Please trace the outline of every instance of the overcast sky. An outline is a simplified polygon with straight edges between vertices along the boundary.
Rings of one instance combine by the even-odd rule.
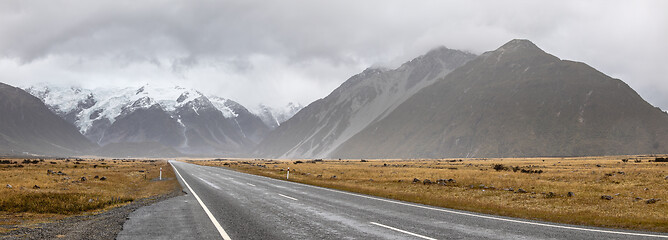
[[[203,92],[233,99],[250,107],[262,103],[280,107],[292,101],[305,105],[328,94],[348,78],[370,66],[397,66],[437,46],[466,50],[477,54],[494,49],[515,38],[527,38],[544,50],[560,58],[584,62],[611,76],[625,81],[653,105],[668,110],[668,1],[580,1],[496,1],[410,1],[376,0],[354,1],[284,0],[279,1],[147,0],[139,1],[112,0],[80,1],[58,0],[41,1],[25,0],[1,0],[0,5],[0,82],[22,86],[43,82],[85,87],[138,86],[147,83],[157,85],[177,85],[199,89]]]

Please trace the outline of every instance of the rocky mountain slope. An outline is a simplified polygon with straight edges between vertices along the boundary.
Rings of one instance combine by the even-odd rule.
[[[485,53],[412,96],[383,119],[370,125],[340,146],[328,156],[332,157],[379,158],[502,157],[537,156],[567,156],[664,153],[668,152],[668,114],[648,104],[637,93],[621,80],[612,78],[583,63],[563,60],[544,52],[528,40],[513,40],[494,51]]]
[[[0,155],[20,155],[31,154],[65,156],[86,154],[89,151],[97,147],[78,132],[76,128],[58,116],[54,114],[38,99],[21,89],[0,83]]]
[[[332,151],[370,124],[383,118],[401,103],[423,88],[432,84],[438,79],[475,57],[473,54],[441,47],[431,51],[424,55],[412,60],[393,70],[388,69],[370,68],[361,73],[350,78],[328,96],[312,103],[275,129],[260,144],[256,152],[258,156],[270,157],[293,158],[321,157],[330,156]]]

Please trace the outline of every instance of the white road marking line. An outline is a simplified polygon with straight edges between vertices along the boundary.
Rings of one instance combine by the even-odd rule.
[[[172,166],[176,173],[181,179],[186,186],[199,203],[215,226],[221,236],[224,240],[232,240],[222,227],[209,210],[201,200],[197,194],[196,194],[174,166],[172,164]]]
[[[313,187],[319,188],[331,191],[375,200],[387,202],[396,204],[437,211],[461,215],[495,220],[539,226],[557,228],[572,230],[576,230],[594,232],[625,235],[647,237],[668,238],[668,235],[642,234],[644,233],[619,232],[617,231],[603,230],[582,228],[556,225],[542,223],[523,221],[518,220],[501,218],[499,217],[487,216],[456,211],[444,209],[440,209],[432,207],[424,206],[413,204],[384,199],[368,196],[352,193],[331,189],[314,186]]]
[[[278,194],[278,195],[283,197],[286,198],[296,201],[298,200],[298,199],[291,197],[281,194]]]
[[[275,179],[267,177],[249,174],[245,173],[235,172],[240,174],[262,178],[280,182],[283,183],[289,183],[294,185],[298,185],[340,193],[364,198],[387,202],[402,205],[425,209],[473,217],[483,218],[493,220],[501,221],[524,224],[539,226],[573,230],[593,232],[612,234],[647,237],[664,238],[668,239],[668,235],[647,234],[641,233],[624,232],[607,230],[592,229],[557,225],[542,223],[525,221],[489,216],[475,214],[431,207],[402,202],[374,197],[331,189],[322,187],[299,183]]]
[[[197,178],[201,180],[201,181],[214,188],[219,190],[223,190],[220,187],[200,177],[195,177]]]
[[[421,238],[431,240],[436,240],[438,239],[428,237],[414,233],[403,230],[396,228],[388,226],[374,222],[369,222],[374,225],[375,225],[389,229],[407,234]]]
[[[256,187],[256,185],[250,183],[246,183],[246,184],[251,186]]]

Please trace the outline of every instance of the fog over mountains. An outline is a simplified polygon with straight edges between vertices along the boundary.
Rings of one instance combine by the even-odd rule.
[[[403,64],[395,69],[369,68],[349,79],[327,96],[303,107],[298,104],[291,104],[282,109],[273,109],[263,105],[250,109],[232,100],[217,96],[206,96],[196,89],[173,87],[165,88],[148,85],[138,88],[96,90],[42,85],[26,88],[27,92],[3,84],[0,93],[0,154],[29,153],[33,154],[168,157],[179,156],[289,158],[419,158],[474,157],[564,156],[668,153],[668,114],[649,104],[624,82],[610,77],[583,63],[560,59],[545,52],[528,40],[513,40],[496,49],[478,56],[467,52],[440,47]]]

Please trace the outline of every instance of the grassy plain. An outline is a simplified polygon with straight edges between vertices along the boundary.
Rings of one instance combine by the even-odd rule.
[[[239,159],[229,160],[189,161],[197,164],[227,167],[244,172],[281,179],[285,179],[289,167],[291,181],[430,205],[491,214],[572,224],[664,232],[668,232],[668,162],[651,162],[656,156],[609,156],[608,157],[546,158],[470,159],[413,160],[327,160],[323,161],[303,160],[249,160]],[[451,180],[441,184],[436,183],[438,179]],[[424,184],[426,179],[434,184]],[[421,181],[414,183],[415,177]]]
[[[166,161],[154,160],[68,159],[0,159],[0,231],[7,231],[18,225],[24,226],[36,223],[57,220],[72,215],[97,213],[138,199],[169,193],[178,187],[178,183],[170,166]],[[161,167],[163,171],[163,181],[157,181]]]

